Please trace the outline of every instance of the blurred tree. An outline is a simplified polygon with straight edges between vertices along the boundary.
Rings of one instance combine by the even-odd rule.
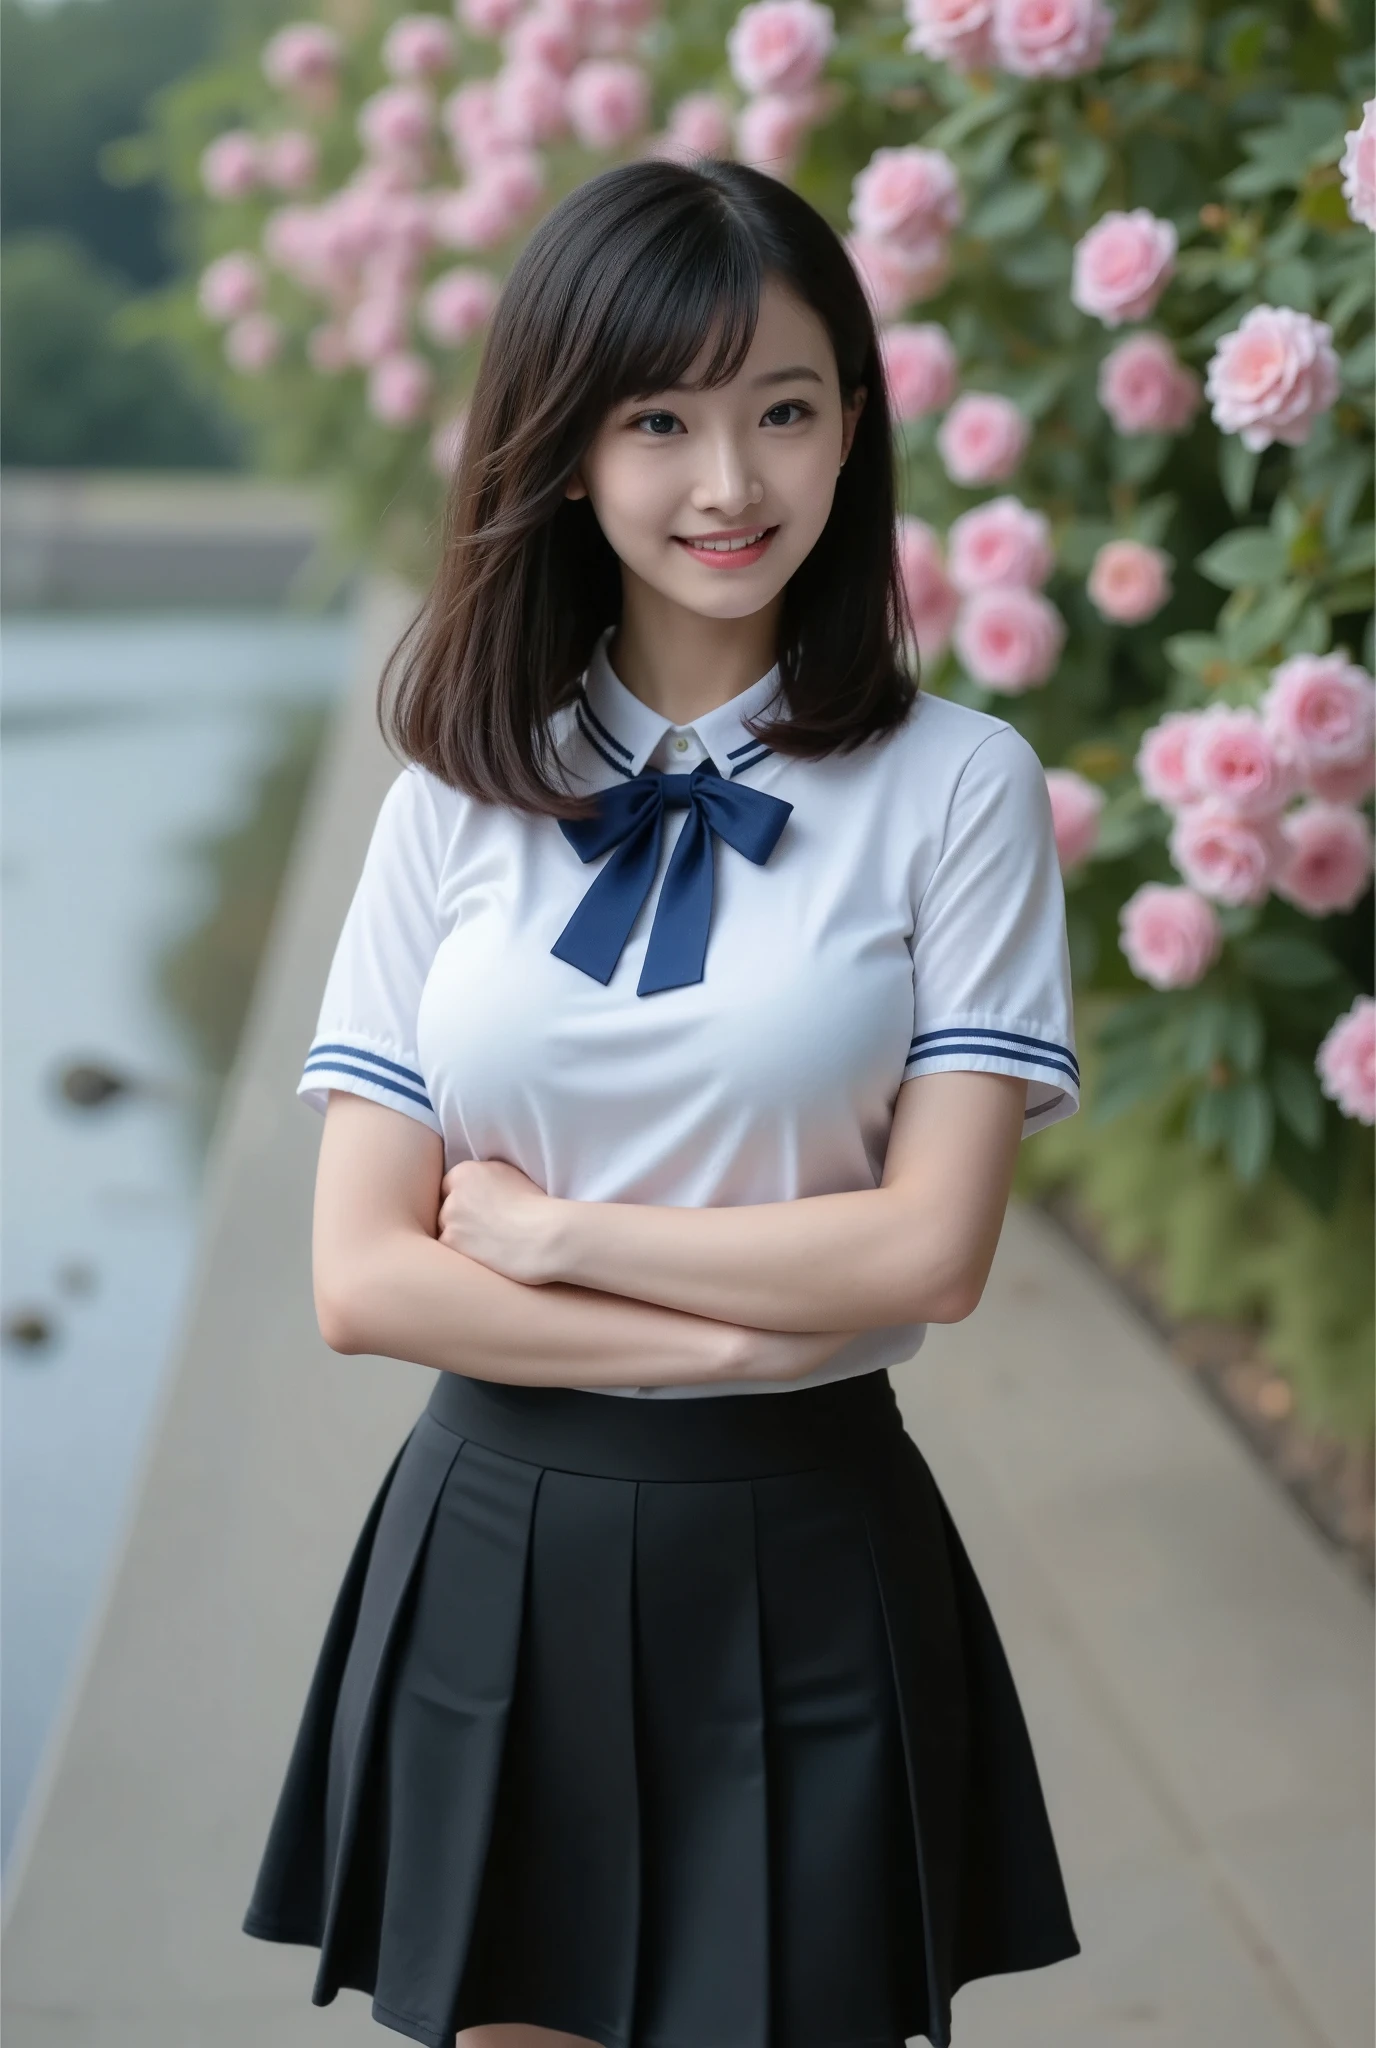
[[[239,440],[214,399],[199,394],[168,347],[155,340],[123,341],[115,331],[115,318],[129,291],[124,279],[97,264],[77,242],[62,234],[12,236],[0,249],[0,291],[6,309],[0,375],[0,462],[41,467],[223,467],[236,461]]]

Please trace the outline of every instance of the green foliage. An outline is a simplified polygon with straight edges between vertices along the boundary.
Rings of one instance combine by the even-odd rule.
[[[0,292],[4,300],[3,376],[0,380],[0,458],[6,465],[116,467],[219,467],[235,461],[234,432],[212,399],[192,388],[183,366],[164,342],[151,339],[128,345],[119,338],[115,319],[127,293],[120,280],[98,268],[78,245],[59,235],[11,237],[0,251]]]

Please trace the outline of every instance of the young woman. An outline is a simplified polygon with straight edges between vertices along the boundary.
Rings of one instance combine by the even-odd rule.
[[[549,2048],[558,2036],[623,2048],[945,2048],[957,1986],[1079,1952],[1024,1719],[993,1619],[930,1470],[902,1425],[887,1369],[978,1303],[995,1252],[1020,1139],[1078,1105],[1063,897],[1042,767],[1007,722],[916,690],[896,563],[891,434],[871,313],[834,231],[787,186],[736,164],[641,161],[598,175],[555,208],[515,262],[485,346],[434,591],[383,681],[386,727],[406,761],[385,797],[332,964],[299,1092],[325,1115],[314,1209],[314,1298],[328,1345],[437,1367],[435,1390],[384,1478],[336,1600],[244,1926],[251,1935],[320,1947],[314,2003],[360,1988],[380,2023],[431,2048]]]

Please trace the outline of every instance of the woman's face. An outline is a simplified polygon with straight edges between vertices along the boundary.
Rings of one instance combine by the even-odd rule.
[[[692,612],[723,619],[746,617],[769,605],[808,556],[828,519],[840,466],[848,452],[865,394],[844,405],[830,336],[817,314],[771,278],[761,292],[758,322],[748,354],[733,380],[712,390],[673,388],[618,403],[603,422],[567,487],[568,497],[588,496],[604,535],[623,564],[623,573]],[[706,350],[688,376],[706,366]],[[716,549],[692,545],[717,539]]]

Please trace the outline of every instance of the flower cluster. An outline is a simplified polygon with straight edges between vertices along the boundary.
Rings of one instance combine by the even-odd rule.
[[[1069,78],[1097,68],[1114,25],[1114,15],[1098,0],[904,0],[904,13],[910,29],[903,46],[962,72],[992,68],[1027,78]]]
[[[836,38],[832,9],[818,0],[753,0],[740,11],[726,38],[726,50],[732,76],[747,100],[734,119],[735,156],[759,169],[783,179],[791,176],[808,133],[831,112],[835,99],[820,77]],[[707,119],[705,113],[688,117],[681,106],[676,112],[680,134],[690,119]]]

